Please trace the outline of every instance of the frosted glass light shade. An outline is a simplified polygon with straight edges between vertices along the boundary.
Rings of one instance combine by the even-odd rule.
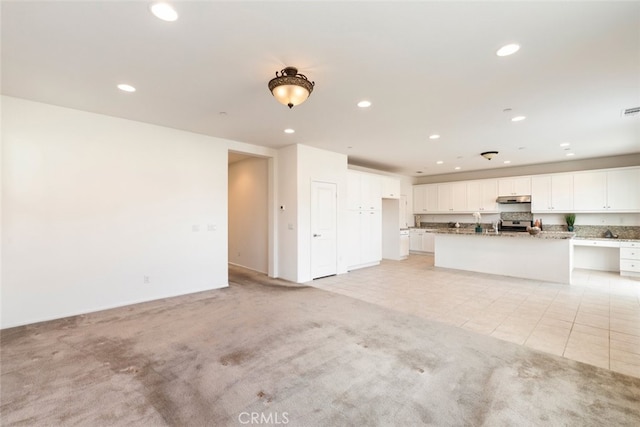
[[[276,72],[276,77],[269,82],[268,86],[274,97],[281,103],[291,108],[302,103],[308,98],[314,87],[315,82],[311,82],[303,75],[297,73],[297,69],[293,67],[286,67],[280,73]]]

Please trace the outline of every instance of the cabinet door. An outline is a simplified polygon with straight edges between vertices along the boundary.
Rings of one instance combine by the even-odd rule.
[[[467,208],[471,211],[480,211],[483,203],[482,200],[483,196],[482,191],[482,186],[481,181],[471,181],[467,183]]]
[[[573,180],[574,192],[574,211],[602,211],[607,209],[606,197],[607,185],[607,172],[584,172],[574,174]]]
[[[379,262],[382,258],[382,218],[381,211],[376,210],[374,211],[366,211],[362,212],[361,223],[361,263]]]
[[[416,214],[427,213],[427,190],[426,185],[413,185],[413,213]]]
[[[362,209],[373,210],[380,210],[382,206],[382,183],[379,176],[371,174],[363,174],[361,176],[361,197]]]
[[[607,172],[607,209],[621,211],[636,211],[640,210],[640,169],[622,169],[624,170],[611,171]]]
[[[558,212],[572,212],[574,204],[573,199],[573,174],[560,174],[551,176],[551,209]]]
[[[552,210],[551,193],[551,176],[534,176],[531,180],[531,210],[534,212],[544,212]]]
[[[422,237],[424,233],[418,230],[410,230],[409,239],[410,237],[410,250],[413,251],[421,251],[422,249]]]
[[[443,183],[437,185],[437,208],[438,212],[453,212],[453,190],[452,183]]]
[[[527,195],[531,195],[531,177],[526,177],[504,178],[498,180],[498,190],[500,196]]]
[[[498,187],[497,180],[484,180],[480,181],[482,198],[481,197],[480,211],[495,212],[498,210],[497,207],[496,199],[498,195]]]
[[[531,177],[518,177],[513,179],[513,183],[514,195],[531,195]]]
[[[452,208],[453,212],[467,212],[467,182],[456,182],[451,185],[452,187]]]
[[[382,177],[382,198],[400,199],[400,189],[401,187],[399,179],[390,177]]]
[[[362,211],[356,210],[349,210],[347,214],[347,221],[348,225],[346,237],[346,245],[347,249],[346,256],[346,260],[347,266],[352,266],[361,264],[361,240],[360,236],[361,232],[361,223]]]
[[[425,186],[426,204],[426,213],[433,213],[438,211],[438,184],[430,184]]]

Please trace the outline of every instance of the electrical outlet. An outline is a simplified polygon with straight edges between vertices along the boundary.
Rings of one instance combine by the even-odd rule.
[[[150,277],[148,276],[143,276],[143,283],[145,284],[149,284],[150,282]]]
[[[217,230],[217,226],[214,224],[210,224],[207,226],[207,230],[210,232],[215,231]]]
[[[199,225],[192,225],[192,231],[195,232],[199,232]]]

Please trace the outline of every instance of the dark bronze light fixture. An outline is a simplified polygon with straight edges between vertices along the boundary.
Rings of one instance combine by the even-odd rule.
[[[287,67],[276,73],[276,77],[268,82],[268,86],[274,97],[281,103],[291,108],[304,102],[309,96],[313,90],[315,83],[308,80],[306,76],[299,74],[297,68],[293,67]]]
[[[481,157],[482,156],[488,160],[490,160],[498,154],[498,151],[489,151],[481,153]]]

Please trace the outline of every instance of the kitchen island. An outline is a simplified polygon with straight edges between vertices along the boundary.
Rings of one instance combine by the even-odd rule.
[[[576,234],[567,232],[540,232],[537,236],[524,232],[505,232],[495,233],[492,229],[487,232],[479,233],[466,229],[437,229],[435,233],[435,253],[434,266],[440,267],[530,279],[570,284],[573,265],[573,253],[571,240]]]

